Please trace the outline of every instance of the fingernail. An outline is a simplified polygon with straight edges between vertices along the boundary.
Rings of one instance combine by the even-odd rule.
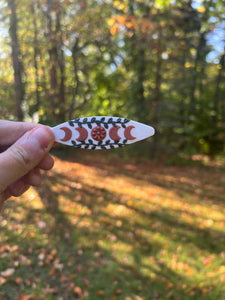
[[[31,146],[39,147],[45,150],[48,149],[50,149],[54,142],[54,135],[49,127],[36,127],[27,133],[25,138],[27,142],[28,142],[33,145]]]

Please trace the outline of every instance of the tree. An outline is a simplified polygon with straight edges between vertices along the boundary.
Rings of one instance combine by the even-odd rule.
[[[16,116],[18,121],[22,121],[24,116],[22,108],[22,106],[24,99],[24,86],[22,78],[23,74],[23,64],[21,58],[20,48],[18,38],[17,32],[18,30],[18,22],[17,17],[15,0],[7,0],[9,10],[10,18],[10,31],[9,29],[11,39],[12,55],[13,66],[14,72],[14,84],[15,96],[16,112]]]
[[[0,6],[0,23],[5,29],[10,27],[14,76],[13,80],[9,64],[10,54],[7,47],[7,38],[0,37],[0,42],[4,50],[1,60],[1,67],[5,62],[6,68],[0,70],[0,114],[20,119],[38,114],[41,122],[53,125],[79,116],[90,115],[116,115],[131,118],[152,124],[157,130],[157,135],[152,140],[157,142],[157,148],[184,151],[190,154],[199,152],[211,154],[224,148],[224,116],[223,112],[224,108],[223,94],[225,90],[224,79],[224,53],[222,49],[216,61],[210,60],[210,54],[217,49],[217,45],[210,43],[210,34],[217,28],[222,28],[225,12],[222,0],[203,0],[199,2],[191,0],[173,1],[120,0],[116,1],[82,0],[65,0],[23,0],[23,6],[19,6],[17,0],[4,0]],[[17,87],[15,93],[17,112],[14,111],[11,91],[6,91],[6,86],[11,87],[14,82]],[[10,8],[10,15],[3,5],[7,3]]]

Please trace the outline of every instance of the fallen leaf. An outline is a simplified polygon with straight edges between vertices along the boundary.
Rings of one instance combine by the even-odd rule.
[[[64,282],[68,281],[68,279],[65,275],[61,275],[60,278],[60,282]]]
[[[114,294],[115,295],[121,295],[123,291],[121,289],[117,289],[113,292]]]
[[[55,256],[57,253],[57,249],[53,249],[51,252],[51,255]]]
[[[73,279],[77,278],[77,274],[72,273],[72,274],[69,275],[70,280],[71,279]]]
[[[26,279],[26,284],[27,286],[31,286],[32,284],[32,280],[29,278]]]
[[[2,277],[0,277],[0,286],[4,284],[6,281],[6,279]]]
[[[76,296],[81,297],[82,295],[82,289],[78,286],[74,287],[74,290],[73,290],[76,295]]]
[[[57,272],[56,268],[54,267],[53,267],[48,271],[48,275],[51,276],[55,275]]]
[[[167,300],[169,297],[170,299],[173,294],[173,291],[172,290],[168,292],[166,296]]]
[[[0,247],[0,252],[9,252],[10,250],[10,246],[8,245],[4,245]]]
[[[55,263],[54,266],[55,269],[59,271],[63,271],[62,270],[64,266],[63,264]]]
[[[17,277],[15,280],[16,284],[20,285],[23,281],[21,277]]]
[[[6,270],[1,272],[1,276],[6,277],[6,278],[10,277],[15,273],[15,269],[13,268],[8,268],[10,269],[6,269]]]
[[[40,253],[38,256],[39,261],[40,260],[44,260],[45,256],[45,254],[44,253]]]
[[[84,286],[88,286],[89,284],[89,280],[87,278],[83,278],[83,282]]]
[[[47,286],[47,287],[43,289],[43,293],[49,295],[53,294],[57,294],[59,290],[60,289],[56,286],[57,287],[52,287],[52,288],[49,286]]]
[[[17,300],[29,300],[34,299],[34,296],[33,295],[29,295],[21,294]]]
[[[83,270],[83,266],[80,264],[79,263],[76,267],[76,269],[79,273],[80,272]]]
[[[75,287],[75,284],[72,282],[71,282],[68,287],[69,292],[70,291],[73,291]]]
[[[19,246],[17,245],[15,245],[11,247],[10,251],[13,252],[18,250],[19,248]]]
[[[97,293],[97,295],[101,296],[104,295],[104,291],[102,290],[98,290]]]

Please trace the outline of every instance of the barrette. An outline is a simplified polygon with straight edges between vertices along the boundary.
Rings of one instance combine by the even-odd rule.
[[[91,117],[77,118],[66,122],[51,128],[55,136],[55,141],[66,145],[73,146],[79,148],[96,150],[99,149],[112,149],[140,141],[154,135],[155,131],[153,127],[125,118],[104,116],[97,116]]]

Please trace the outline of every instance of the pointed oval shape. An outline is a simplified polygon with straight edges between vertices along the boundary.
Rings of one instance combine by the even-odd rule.
[[[147,138],[154,135],[155,131],[153,127],[125,118],[118,117],[100,116],[95,117],[77,118],[77,119],[69,121],[52,128],[52,130],[55,135],[55,140],[60,143],[85,149],[112,149],[133,143]],[[93,128],[99,128],[104,129],[104,136],[100,134],[102,132],[97,132],[94,134]],[[72,132],[71,136],[63,134],[62,127],[65,131],[66,126],[69,130],[67,132]]]

